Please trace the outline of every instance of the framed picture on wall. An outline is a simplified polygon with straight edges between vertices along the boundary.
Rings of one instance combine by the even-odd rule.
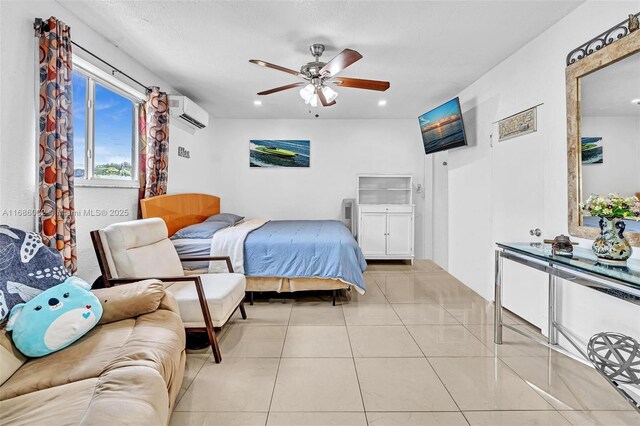
[[[250,140],[250,167],[263,167],[279,168],[281,167],[308,168],[310,163],[310,140]]]
[[[602,137],[581,137],[581,152],[582,164],[603,164],[603,152]]]

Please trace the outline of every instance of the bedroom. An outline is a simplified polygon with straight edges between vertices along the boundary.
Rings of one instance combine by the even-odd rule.
[[[211,348],[191,349],[175,359],[176,384],[155,399],[158,420],[146,423],[204,424],[514,424],[533,422],[567,424],[636,424],[638,413],[616,389],[640,400],[637,385],[611,386],[559,330],[555,349],[531,342],[505,326],[503,345],[494,343],[494,301],[503,303],[505,324],[529,330],[547,343],[549,336],[549,273],[495,257],[498,242],[540,243],[564,233],[588,252],[597,236],[597,214],[590,228],[576,211],[570,179],[585,173],[584,182],[607,182],[598,171],[616,171],[627,184],[611,188],[627,196],[640,191],[638,160],[617,150],[616,139],[624,139],[639,156],[638,133],[622,133],[623,125],[600,129],[595,118],[583,137],[602,137],[603,163],[567,168],[571,111],[566,70],[584,67],[591,55],[568,67],[567,54],[640,10],[638,0],[618,1],[506,1],[445,2],[263,1],[258,2],[0,1],[1,58],[0,197],[1,224],[20,230],[38,233],[41,189],[38,174],[38,38],[34,36],[34,21],[54,17],[71,28],[73,71],[82,77],[73,84],[74,160],[84,174],[75,174],[74,201],[76,275],[97,288],[112,246],[108,240],[102,270],[90,232],[137,221],[140,173],[136,117],[148,86],[158,86],[163,94],[187,96],[209,116],[206,128],[196,129],[169,113],[166,194],[202,194],[220,198],[214,210],[178,198],[169,211],[148,216],[165,218],[172,211],[192,225],[221,212],[270,221],[249,234],[248,240],[285,221],[342,220],[342,201],[368,197],[361,175],[406,177],[409,187],[391,187],[406,205],[408,255],[375,255],[364,247],[367,269],[359,273],[367,291],[362,295],[331,272],[320,282],[304,282],[294,293],[296,278],[285,277],[266,288],[254,287],[256,272],[240,277],[248,296],[225,306],[212,334],[188,332],[199,343],[218,343],[222,362],[217,364]],[[597,332],[614,332],[640,340],[639,304],[557,279],[559,320],[582,351]],[[311,44],[326,46],[319,60],[326,63],[348,48],[363,56],[336,75],[390,82],[388,90],[363,90],[331,84],[338,96],[333,106],[306,106],[299,87],[267,95],[258,92],[302,81],[297,76],[248,62],[253,58],[295,70],[314,60]],[[459,99],[467,145],[426,155],[417,117],[455,98]],[[0,422],[20,425],[24,417],[3,417],[4,406],[18,411],[16,400],[40,397],[15,391],[15,383],[43,361],[73,351],[108,325],[101,324],[67,349],[25,363],[0,386]],[[309,156],[303,167],[250,167],[259,147],[297,150],[301,143]],[[99,129],[115,123],[104,111],[118,107],[99,103],[105,93],[125,105],[129,145],[116,147]],[[537,114],[536,131],[499,141],[499,122],[532,109]],[[173,254],[151,255],[141,278],[161,278],[159,271],[170,267]],[[638,276],[637,222],[630,222],[625,234],[634,248],[627,265],[634,283]],[[303,255],[299,245],[288,252],[312,268],[330,267],[326,258]],[[361,266],[357,254],[365,240],[338,228],[353,249],[352,271]],[[625,109],[638,97],[632,68],[624,89]],[[7,296],[27,281],[4,276],[0,287]],[[232,265],[238,276],[247,265],[246,240]],[[495,268],[502,261],[502,300],[495,299]],[[639,34],[632,31],[601,51],[607,55]],[[71,386],[87,385],[68,365]],[[117,260],[111,262],[111,278],[132,276],[120,273]],[[189,295],[195,314],[202,315],[196,294]],[[101,173],[118,173],[118,178],[100,182]],[[308,231],[308,251],[320,247]],[[197,256],[227,256],[206,249]],[[112,286],[110,295],[132,287]],[[282,261],[255,268],[284,267]],[[299,278],[324,276],[316,270]],[[181,322],[188,326],[182,301]],[[136,238],[126,228],[121,238]],[[521,391],[522,402],[509,397]],[[65,423],[81,423],[73,415]],[[42,412],[41,422],[54,419]],[[79,407],[88,402],[70,398]],[[331,277],[338,288],[326,286]]]

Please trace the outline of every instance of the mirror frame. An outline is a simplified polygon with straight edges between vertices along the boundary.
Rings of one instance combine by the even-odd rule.
[[[571,236],[595,240],[600,234],[599,228],[583,226],[582,215],[579,205],[582,199],[582,170],[580,144],[580,82],[580,78],[597,71],[613,63],[640,52],[640,30],[637,30],[568,66],[566,70],[567,124],[568,181],[568,212],[569,232]],[[626,232],[625,236],[632,246],[640,247],[640,232]]]

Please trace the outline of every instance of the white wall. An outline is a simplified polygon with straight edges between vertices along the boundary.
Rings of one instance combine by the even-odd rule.
[[[214,135],[209,144],[215,155],[210,170],[210,192],[220,196],[223,211],[254,217],[265,217],[271,219],[339,219],[342,199],[356,197],[356,175],[362,173],[412,174],[414,178],[414,186],[419,183],[424,186],[424,155],[417,120],[266,120],[218,119],[213,121]],[[249,143],[250,139],[310,139],[311,156],[309,168],[249,168]],[[423,256],[424,199],[414,191],[414,202],[416,206],[416,254],[419,259]]]
[[[590,116],[582,116],[581,121],[581,130],[583,136],[602,137],[604,162],[600,164],[590,164],[582,165],[582,178],[583,198],[585,199],[591,194],[607,194],[613,192],[626,196],[635,195],[636,192],[640,192],[640,117],[628,116],[606,116],[602,117]]]
[[[630,13],[640,9],[640,1],[628,2],[587,2],[483,76],[459,94],[464,114],[466,130],[473,144],[469,148],[450,151],[448,160],[449,271],[486,299],[493,300],[493,253],[495,228],[502,225],[494,222],[495,211],[492,202],[492,162],[489,136],[494,122],[524,109],[543,103],[546,115],[544,155],[528,160],[536,163],[543,170],[544,200],[544,236],[549,237],[568,232],[567,215],[567,184],[565,77],[565,57],[570,50],[622,20]],[[563,308],[562,321],[584,341],[597,331],[616,330],[640,337],[640,311],[638,307],[574,285],[565,285],[563,289]],[[518,204],[508,206],[513,215],[526,214]],[[582,246],[589,247],[591,242],[582,240]],[[635,256],[640,258],[640,249],[635,248]]]
[[[431,259],[442,268],[448,269],[448,252],[449,240],[448,235],[449,225],[448,179],[449,175],[448,156],[448,151],[438,152],[427,156],[428,161],[431,165],[432,169],[431,183],[433,194],[433,202],[428,204],[432,206],[432,222],[425,225],[425,231],[431,231],[432,235],[430,240],[432,252]]]
[[[1,1],[0,6],[0,173],[0,211],[16,209],[31,211],[35,208],[36,187],[35,132],[35,40],[32,25],[36,17],[45,18],[55,16],[70,25],[72,38],[76,42],[146,84],[160,86],[162,90],[173,92],[170,82],[165,82],[144,66],[96,33],[69,11],[54,1]],[[80,212],[86,209],[128,209],[131,215],[123,217],[103,217],[77,216],[77,232],[79,275],[88,280],[94,280],[99,274],[88,232],[118,221],[136,218],[137,189],[92,188],[76,188],[76,209]],[[209,176],[207,168],[209,151],[205,149],[210,139],[210,128],[193,136],[174,126],[170,128],[170,192],[198,191],[206,192]],[[33,217],[11,215],[1,217],[0,222],[33,231],[35,223]],[[177,157],[178,146],[182,146],[191,151],[191,160]],[[75,48],[75,53],[99,67],[105,67]]]

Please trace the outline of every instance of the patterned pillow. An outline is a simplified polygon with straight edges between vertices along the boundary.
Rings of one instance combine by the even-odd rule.
[[[64,266],[63,260],[58,252],[43,245],[41,238],[37,233],[24,231],[4,225],[0,225],[0,322],[5,319],[12,307],[19,303],[24,303],[45,290],[61,283],[71,275]]]

